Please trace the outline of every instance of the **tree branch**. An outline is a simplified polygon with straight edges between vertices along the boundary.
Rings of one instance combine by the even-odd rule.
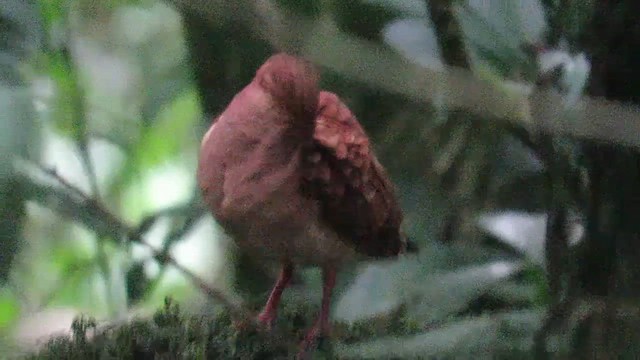
[[[126,239],[144,246],[152,251],[154,256],[173,266],[186,276],[192,283],[211,299],[223,305],[235,316],[243,320],[249,318],[249,314],[242,306],[231,301],[219,291],[213,288],[166,252],[160,251],[145,241],[143,233],[109,211],[103,205],[63,178],[54,169],[48,169],[21,158],[15,158],[13,163],[15,172],[18,178],[26,187],[26,198],[54,211],[67,219],[75,221],[94,231],[98,236],[116,239]]]
[[[246,0],[233,2],[194,0],[165,0],[181,8],[191,8],[214,25],[219,21],[239,21],[247,23],[258,35],[273,45],[276,49],[302,55],[319,65],[365,84],[400,94],[419,103],[441,101],[450,109],[464,110],[477,115],[485,121],[501,120],[529,129],[533,127],[547,133],[611,142],[640,148],[640,107],[598,98],[583,97],[576,106],[576,116],[572,118],[566,116],[562,96],[552,89],[532,92],[533,85],[511,81],[500,81],[477,77],[472,71],[450,66],[443,71],[423,67],[413,63],[389,48],[342,33],[330,18],[322,17],[316,20],[285,14],[270,1],[251,2]]]

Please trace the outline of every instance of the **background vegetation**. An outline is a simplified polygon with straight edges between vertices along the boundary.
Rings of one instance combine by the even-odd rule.
[[[640,99],[638,3],[633,1],[511,0],[208,1],[202,0],[3,0],[0,4],[0,292],[0,347],[2,355],[33,353],[54,334],[74,332],[74,341],[54,340],[39,356],[57,358],[160,356],[187,358],[286,358],[316,310],[320,294],[318,270],[309,269],[286,295],[287,310],[274,338],[231,326],[228,313],[257,308],[264,300],[275,275],[256,271],[253,260],[235,249],[202,206],[194,179],[199,143],[211,120],[252,77],[258,66],[273,52],[284,50],[307,57],[322,67],[322,86],[341,95],[366,128],[398,188],[406,214],[406,231],[421,245],[421,254],[392,262],[363,263],[344,271],[334,303],[335,335],[330,347],[320,352],[329,358],[638,358],[640,253],[636,244],[640,231],[634,216],[640,208],[639,118],[636,106]]]

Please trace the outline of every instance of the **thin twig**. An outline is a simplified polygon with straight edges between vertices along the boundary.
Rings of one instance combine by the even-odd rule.
[[[204,214],[204,208],[197,197],[196,197],[186,205],[182,205],[169,208],[156,212],[156,214],[161,214],[152,218],[154,223],[159,217],[173,214],[179,211],[182,213],[187,213],[184,221],[182,225],[170,232],[163,243],[162,249],[157,251],[161,254],[153,256],[161,262],[165,255],[168,254],[172,245],[186,234]],[[151,282],[151,289],[156,287],[167,269],[166,266],[161,266],[160,273],[155,276],[156,280]],[[144,227],[140,226],[138,227],[139,231]],[[151,225],[146,225],[148,229]]]
[[[55,171],[21,158],[15,158],[14,167],[17,175],[27,184],[27,196],[32,200],[55,211],[59,214],[70,219],[81,223],[94,231],[98,235],[117,239],[124,238],[148,248],[156,257],[173,266],[182,273],[201,291],[210,298],[226,307],[233,315],[241,319],[249,319],[249,314],[243,307],[231,301],[221,292],[213,288],[187,268],[182,265],[168,253],[158,250],[144,240],[143,234],[109,211],[99,202],[85,194],[82,190],[71,184]]]
[[[136,230],[141,233],[145,233],[149,229],[162,217],[176,216],[177,215],[187,213],[186,218],[196,220],[203,214],[205,209],[204,206],[199,199],[194,196],[195,198],[183,204],[172,206],[157,211],[144,217],[139,223]],[[183,233],[186,232],[187,229],[183,229]]]
[[[82,139],[77,144],[83,166],[86,174],[89,180],[90,187],[91,189],[92,197],[98,200],[100,199],[99,189],[97,176],[95,171],[95,167],[91,159],[89,151],[88,136],[85,134]]]

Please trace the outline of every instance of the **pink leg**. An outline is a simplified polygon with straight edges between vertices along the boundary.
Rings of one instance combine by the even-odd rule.
[[[288,285],[292,277],[293,271],[293,266],[288,263],[284,263],[278,279],[272,290],[263,310],[258,316],[258,321],[270,328],[271,328],[277,316],[277,312],[281,297],[284,290]]]
[[[298,358],[303,358],[306,353],[314,344],[319,337],[323,337],[329,335],[330,329],[330,325],[329,320],[332,292],[336,282],[337,271],[334,269],[329,269],[325,268],[323,271],[323,292],[320,312],[315,324],[309,331],[301,345],[301,349]]]

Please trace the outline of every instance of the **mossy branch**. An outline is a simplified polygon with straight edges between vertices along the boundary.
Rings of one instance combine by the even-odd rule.
[[[79,317],[74,320],[71,329],[71,336],[61,336],[50,339],[37,353],[28,355],[27,359],[144,359],[149,358],[172,359],[290,359],[298,352],[300,343],[314,320],[310,315],[318,311],[311,306],[299,304],[285,305],[280,313],[278,324],[272,331],[264,331],[256,327],[236,326],[228,313],[220,312],[214,315],[193,315],[182,312],[176,303],[167,297],[164,307],[148,319],[138,318],[119,325],[104,325],[91,318]],[[420,327],[408,319],[405,311],[401,310],[386,317],[350,325],[342,323],[333,324],[332,341],[324,341],[314,353],[312,358],[339,359],[355,357],[342,355],[341,350],[355,343],[380,336],[408,336],[420,332]]]

